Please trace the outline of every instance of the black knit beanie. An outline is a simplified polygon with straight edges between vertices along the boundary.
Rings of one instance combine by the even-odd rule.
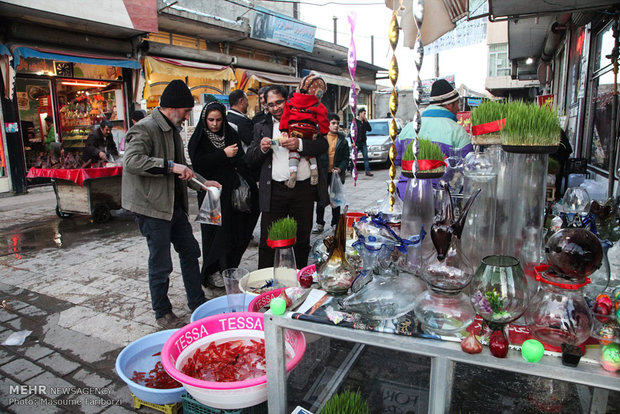
[[[459,98],[459,94],[452,86],[449,82],[444,79],[439,79],[432,84],[431,93],[429,101],[430,104],[445,105],[457,101]]]
[[[160,107],[167,108],[192,108],[194,105],[194,99],[189,89],[184,81],[177,79],[172,81],[167,85],[162,94],[160,100]]]

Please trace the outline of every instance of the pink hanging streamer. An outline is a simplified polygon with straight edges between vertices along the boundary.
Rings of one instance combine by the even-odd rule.
[[[348,20],[351,31],[351,38],[348,53],[348,67],[350,76],[352,81],[349,96],[349,103],[354,118],[351,124],[351,129],[350,134],[353,147],[353,165],[352,176],[354,180],[354,185],[356,186],[358,175],[357,166],[356,168],[358,154],[356,145],[357,135],[357,124],[355,120],[357,109],[357,92],[354,78],[355,78],[357,62],[356,50],[354,37],[357,15],[353,10],[348,16]]]

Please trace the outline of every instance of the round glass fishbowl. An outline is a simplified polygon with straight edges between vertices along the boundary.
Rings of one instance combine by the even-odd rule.
[[[591,332],[592,320],[590,310],[583,296],[582,288],[589,282],[589,278],[581,279],[572,279],[563,275],[543,270],[547,266],[537,268],[537,280],[542,281],[540,291],[532,298],[526,319],[530,333],[543,343],[560,348],[563,344],[580,345],[589,338]]]
[[[525,275],[519,260],[511,256],[493,255],[484,257],[475,273],[471,286],[471,303],[478,314],[493,328],[498,328],[516,320],[526,311],[529,301],[529,292]]]
[[[419,295],[415,301],[414,310],[416,317],[420,322],[424,331],[440,335],[453,335],[467,328],[473,321],[475,316],[475,312],[470,303],[467,295],[460,291],[447,292],[434,290],[431,285],[430,288]]]

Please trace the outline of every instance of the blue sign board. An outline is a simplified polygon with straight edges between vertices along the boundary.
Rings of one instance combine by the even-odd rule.
[[[316,31],[316,26],[311,25],[296,19],[259,7],[255,7],[255,13],[250,38],[257,39],[312,53]]]

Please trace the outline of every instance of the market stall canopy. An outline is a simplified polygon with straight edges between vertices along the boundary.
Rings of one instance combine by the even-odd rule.
[[[237,81],[237,88],[246,91],[249,89],[258,89],[260,84],[273,85],[271,84],[287,86],[296,86],[300,83],[300,78],[286,75],[260,71],[253,70],[239,69],[235,69],[235,74]]]
[[[505,0],[488,0],[489,8],[489,13],[494,17],[517,17],[547,14],[557,14],[583,10],[592,10],[614,5],[618,5],[618,0],[559,0],[553,1],[527,0],[523,1]]]
[[[350,88],[351,84],[351,78],[312,70],[308,73],[314,74],[321,77],[328,84],[330,84]],[[374,91],[378,87],[374,84],[359,82],[356,80],[355,84],[357,89],[360,90]]]
[[[142,69],[138,60],[130,59],[123,59],[112,57],[107,57],[100,55],[94,55],[83,53],[69,53],[62,51],[31,47],[19,46],[12,46],[13,62],[13,67],[17,67],[20,63],[20,59],[25,58],[33,58],[44,59],[68,62],[89,64],[120,67],[138,70]]]
[[[174,79],[183,79],[187,78],[187,83],[195,96],[200,89],[208,89],[222,93],[222,82],[235,80],[235,76],[233,71],[229,66],[225,66],[199,62],[168,58],[149,56],[144,60],[145,76],[147,81],[145,85],[143,97],[147,100],[152,97],[161,95],[168,83]]]
[[[424,16],[422,21],[421,34],[422,44],[427,45],[436,40],[444,34],[455,28],[455,23],[459,20],[467,15],[467,0],[424,0]],[[403,44],[405,47],[414,48],[417,34],[417,29],[414,18],[413,1],[404,2],[405,11],[404,9],[400,23],[403,31]],[[401,0],[385,0],[386,6],[393,10],[398,10],[401,4]]]

